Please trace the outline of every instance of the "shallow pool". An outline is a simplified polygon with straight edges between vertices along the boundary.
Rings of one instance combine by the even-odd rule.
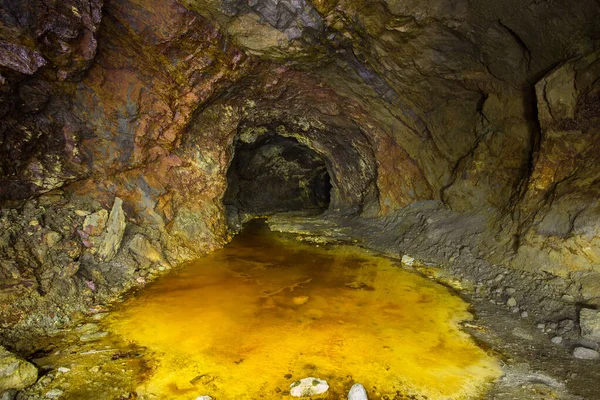
[[[480,398],[489,383],[501,374],[497,361],[476,345],[468,335],[460,331],[458,323],[471,318],[467,304],[445,287],[419,275],[402,269],[397,261],[378,256],[353,246],[328,246],[303,243],[286,236],[270,232],[263,221],[254,221],[224,249],[187,265],[156,281],[127,301],[103,322],[109,331],[148,350],[144,357],[151,358],[152,369],[136,388],[138,394],[148,398],[171,399],[194,399],[200,395],[209,395],[218,400],[235,399],[289,399],[289,386],[293,381],[310,376],[326,379],[330,386],[328,398],[342,400],[353,383],[359,382],[365,386],[371,399],[455,399]]]

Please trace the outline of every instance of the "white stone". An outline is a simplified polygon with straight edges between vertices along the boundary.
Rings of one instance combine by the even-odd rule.
[[[592,349],[582,347],[578,347],[574,349],[573,356],[576,358],[586,360],[595,360],[600,358],[600,354],[596,351]]]
[[[586,338],[591,340],[600,342],[600,310],[586,309],[585,308],[580,311],[580,324],[582,337]]]
[[[556,336],[551,339],[551,341],[552,343],[557,344],[561,344],[563,340],[564,339],[560,336]]]
[[[290,385],[290,394],[295,397],[309,397],[322,394],[326,392],[330,388],[326,381],[316,378],[312,377],[308,377],[295,382]]]
[[[201,396],[197,396],[195,400],[213,400],[211,396],[205,395]]]
[[[349,392],[348,396],[348,400],[368,400],[367,392],[363,386],[363,385],[357,383],[353,385]]]
[[[415,259],[414,258],[407,255],[403,255],[401,260],[402,264],[409,266],[413,266],[415,261]]]
[[[65,367],[59,367],[58,370],[58,372],[62,373],[66,373],[70,371],[70,369]]]
[[[46,393],[45,397],[50,398],[58,398],[63,395],[64,392],[61,390],[56,388],[51,390]]]

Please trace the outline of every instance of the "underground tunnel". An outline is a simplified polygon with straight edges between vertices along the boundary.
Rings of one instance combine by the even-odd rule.
[[[600,391],[600,152],[600,5],[597,0],[516,1],[417,0],[63,0],[0,0],[0,399],[350,399],[599,399]]]
[[[330,200],[331,185],[328,169],[322,157],[296,140],[271,134],[259,138],[252,142],[238,141],[232,163],[227,172],[227,188],[222,201],[232,215],[242,213],[255,216],[267,215],[287,211],[303,211],[317,215],[327,210]]]

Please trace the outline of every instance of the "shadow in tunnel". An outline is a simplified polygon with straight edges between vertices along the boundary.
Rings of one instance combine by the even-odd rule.
[[[227,175],[227,189],[223,200],[228,216],[245,219],[241,216],[260,216],[289,211],[304,211],[312,213],[319,213],[328,210],[332,185],[326,163],[319,154],[294,139],[268,133],[258,138],[239,139],[235,147],[235,153]]]

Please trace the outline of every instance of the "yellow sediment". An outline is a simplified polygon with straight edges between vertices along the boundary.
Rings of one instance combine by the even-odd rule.
[[[161,399],[192,399],[204,393],[218,399],[275,399],[290,398],[286,392],[293,381],[309,376],[325,379],[330,385],[329,399],[343,398],[353,383],[362,382],[372,399],[405,395],[425,396],[429,399],[475,399],[481,397],[486,385],[500,375],[498,362],[475,344],[468,335],[460,331],[457,322],[471,318],[467,304],[444,287],[420,276],[400,269],[395,262],[352,246],[319,247],[284,239],[263,229],[250,228],[224,249],[188,265],[156,282],[127,302],[107,320],[108,329],[128,340],[147,347],[155,359],[155,371],[136,388],[140,394],[154,395]]]

